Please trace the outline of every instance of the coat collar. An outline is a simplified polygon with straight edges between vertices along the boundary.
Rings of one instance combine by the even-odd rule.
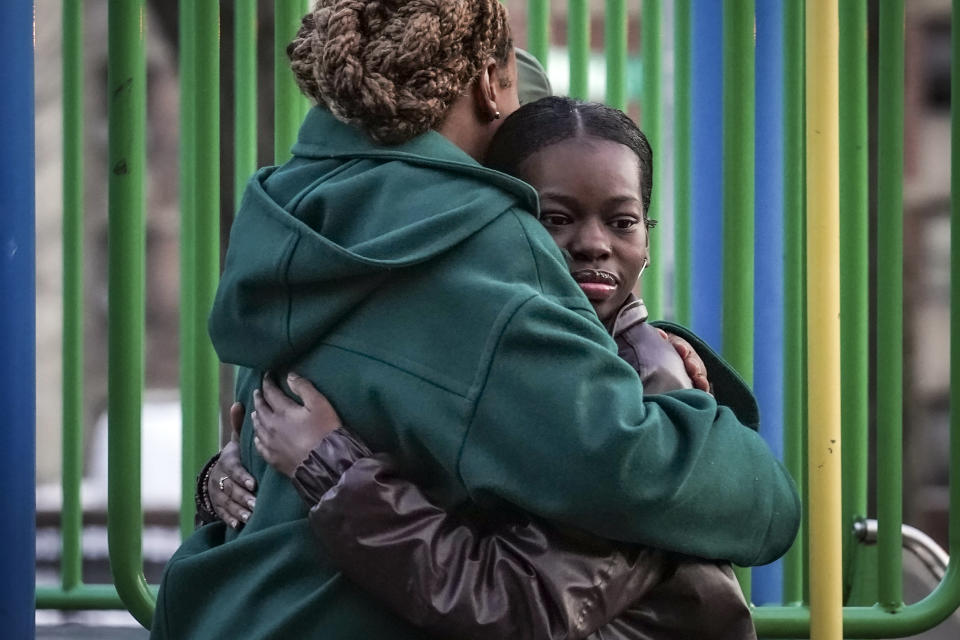
[[[637,298],[632,292],[618,312],[612,324],[611,335],[615,338],[623,332],[634,326],[647,320],[648,316],[648,312],[642,299]]]

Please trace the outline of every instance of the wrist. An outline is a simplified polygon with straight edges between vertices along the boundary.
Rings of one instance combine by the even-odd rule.
[[[202,524],[206,524],[218,520],[218,517],[214,510],[209,493],[209,481],[212,470],[221,457],[219,452],[208,461],[200,471],[197,478],[197,485],[195,493],[195,503],[197,520]]]

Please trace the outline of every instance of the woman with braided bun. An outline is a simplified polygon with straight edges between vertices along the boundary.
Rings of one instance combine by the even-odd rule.
[[[288,164],[259,171],[249,184],[233,228],[224,273],[210,320],[211,336],[222,360],[240,365],[236,399],[249,407],[266,371],[298,371],[320,389],[349,428],[373,450],[390,453],[398,466],[437,506],[451,512],[524,513],[606,538],[749,565],[768,562],[792,543],[799,511],[793,484],[756,433],[707,393],[692,389],[645,397],[637,371],[618,356],[616,347],[551,237],[536,220],[537,194],[528,184],[479,164],[501,119],[517,107],[515,63],[504,11],[496,0],[361,2],[320,0],[290,50],[299,84],[319,105],[308,114]],[[161,585],[152,638],[426,638],[426,632],[401,619],[342,575],[329,551],[311,535],[307,506],[288,478],[258,455],[252,420],[247,415],[238,439],[242,462],[257,484],[257,507],[240,529],[217,523],[198,528],[169,562]]]

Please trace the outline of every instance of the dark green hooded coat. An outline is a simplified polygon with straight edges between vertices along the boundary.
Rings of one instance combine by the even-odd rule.
[[[249,407],[262,371],[293,369],[311,379],[330,399],[347,425],[374,449],[395,453],[416,481],[449,508],[473,502],[485,507],[512,506],[606,537],[751,565],[769,562],[789,548],[797,529],[800,509],[792,481],[757,434],[706,393],[690,390],[644,398],[636,371],[617,356],[617,347],[568,273],[560,251],[536,219],[537,195],[527,184],[482,167],[435,131],[397,147],[383,148],[316,107],[305,120],[291,162],[261,171],[250,181],[233,228],[225,268],[210,321],[211,336],[222,360],[242,366],[237,397]],[[348,582],[314,539],[305,516],[307,508],[287,478],[267,466],[254,450],[249,417],[242,433],[243,462],[259,481],[257,509],[239,535],[219,524],[205,526],[185,542],[166,568],[154,623],[153,638],[287,638],[400,639],[425,637]]]

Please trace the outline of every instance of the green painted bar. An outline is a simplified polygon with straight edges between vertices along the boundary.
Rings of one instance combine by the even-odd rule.
[[[723,246],[730,250],[724,251],[723,272],[723,340],[724,356],[750,385],[753,377],[754,177],[755,98],[754,45],[754,0],[727,0],[724,6],[723,31],[723,115]]]
[[[146,169],[146,72],[144,30],[145,0],[110,0],[108,6],[108,49],[109,189],[108,214],[109,218],[108,401],[108,544],[111,569],[118,594],[132,615],[146,627],[150,628],[154,606],[154,598],[143,575],[141,534],[143,521],[140,490],[141,480],[141,412],[144,369],[145,265],[146,238],[144,188]]]
[[[235,193],[234,210],[239,206],[240,199],[247,181],[257,168],[257,39],[257,29],[258,25],[256,0],[237,0],[235,7],[235,58],[234,62],[235,82],[235,124],[234,135],[235,157],[234,177]]]
[[[79,609],[98,610],[115,610],[124,608],[114,585],[80,585],[69,589],[60,589],[48,587],[37,587],[36,592],[36,609],[52,609],[75,610]]]
[[[724,246],[722,331],[724,356],[749,385],[753,379],[754,254],[755,82],[754,0],[727,0],[724,5],[723,20],[723,241]],[[750,571],[738,569],[737,574],[746,597],[750,600]]]
[[[784,463],[796,481],[802,497],[806,495],[804,452],[806,436],[803,429],[804,375],[803,311],[805,303],[801,285],[803,281],[804,223],[803,195],[805,188],[803,179],[804,99],[804,4],[802,0],[789,0],[784,6],[784,267]],[[784,582],[783,595],[785,603],[794,604],[803,601],[804,546],[796,542],[784,558]]]
[[[303,103],[300,91],[297,87],[289,67],[286,49],[299,29],[302,15],[300,3],[287,0],[275,0],[274,67],[274,160],[276,164],[283,164],[290,156],[290,149],[295,141],[300,123]]]
[[[674,282],[675,318],[681,324],[688,325],[691,318],[691,159],[691,127],[692,25],[691,0],[675,0],[674,11],[674,163],[674,242],[675,278]]]
[[[83,448],[84,414],[83,410],[84,326],[83,314],[84,210],[83,96],[84,84],[83,25],[83,0],[66,0],[63,4],[63,226],[63,299],[62,449],[61,584],[64,589],[76,588],[82,581],[82,530],[83,510],[80,491],[83,472]]]
[[[854,521],[867,516],[869,364],[868,152],[867,8],[864,0],[847,0],[839,2],[840,53],[839,64],[839,82],[842,89],[839,98],[840,120],[840,218],[841,382],[841,403],[843,490],[843,550],[845,587],[850,586]]]
[[[590,53],[590,4],[588,0],[568,0],[568,34],[569,74],[570,82],[569,95],[575,98],[584,99],[589,99],[589,86],[588,81]]]
[[[529,0],[527,22],[528,49],[541,63],[546,70],[550,43],[551,11],[550,0]]]
[[[641,102],[641,127],[650,142],[655,159],[667,157],[661,145],[661,96],[660,92],[661,46],[660,38],[661,30],[661,0],[643,0],[641,19],[641,44],[643,92]],[[662,292],[663,280],[655,242],[651,241],[650,264],[643,278],[642,292],[644,301],[651,312],[652,317],[663,317]],[[663,172],[654,169],[653,194],[648,215],[654,219],[659,219],[661,212],[659,195],[663,189]]]
[[[196,128],[194,140],[196,163],[196,199],[194,265],[196,271],[192,278],[195,291],[192,337],[193,362],[196,388],[195,392],[192,471],[188,477],[192,479],[207,459],[219,449],[219,361],[206,332],[207,318],[212,305],[220,274],[220,176],[219,61],[220,45],[219,4],[217,0],[198,0],[195,5],[196,31]],[[193,501],[188,500],[181,510],[193,513]]]
[[[196,23],[193,4],[181,0],[179,7],[179,41],[180,55],[179,64],[181,93],[180,99],[180,317],[179,315],[181,428],[181,498],[180,523],[181,539],[189,536],[194,529],[194,514],[188,507],[192,504],[195,485],[194,448],[194,434],[197,428],[195,421],[197,403],[194,323],[193,319],[196,314],[195,247],[197,165],[196,160],[196,96],[197,92],[196,69]]]
[[[302,123],[313,104],[298,88],[298,101],[300,116],[298,123],[298,132],[299,130],[299,124]],[[303,17],[312,11],[312,5],[316,4],[311,0],[301,0],[301,8],[297,23],[297,29],[299,29]],[[293,75],[288,70],[288,74]],[[291,39],[294,37],[291,34]]]
[[[902,245],[903,213],[902,176],[903,172],[904,62],[904,0],[887,0],[879,4],[879,31],[877,143],[877,281],[883,284],[879,288],[876,304],[877,362],[884,364],[877,368],[877,436],[878,582],[878,602],[884,609],[895,610],[902,606],[902,552],[901,543],[902,507],[903,321],[903,249]]]
[[[628,24],[626,0],[606,0],[606,9],[604,17],[605,37],[606,96],[605,100],[608,105],[616,108],[625,111],[627,106],[627,34]]]

